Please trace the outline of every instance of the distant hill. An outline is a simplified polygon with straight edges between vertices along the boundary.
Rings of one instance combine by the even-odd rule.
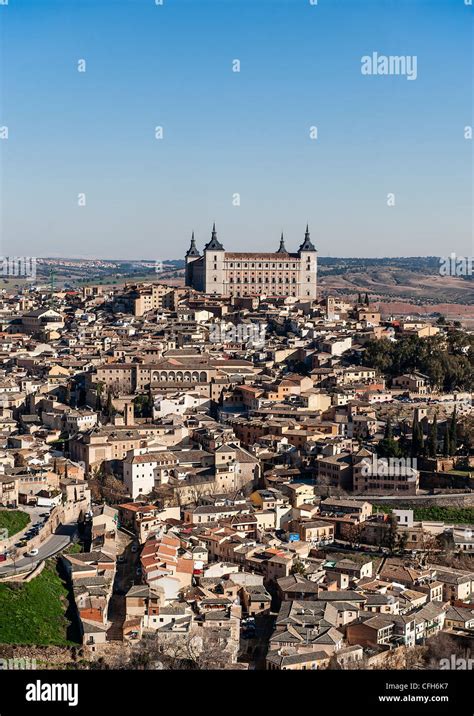
[[[318,262],[321,290],[342,295],[352,295],[358,292],[369,292],[372,300],[400,299],[422,304],[452,303],[467,304],[474,304],[474,276],[462,277],[440,276],[439,271],[440,263],[438,257],[411,257],[371,259],[365,258],[341,258],[321,257]]]

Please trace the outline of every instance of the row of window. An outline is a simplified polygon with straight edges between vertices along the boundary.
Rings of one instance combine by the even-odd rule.
[[[243,296],[249,296],[254,294],[250,293],[245,289],[241,291],[236,289],[235,293],[232,286],[229,290],[229,295],[238,297]],[[275,289],[276,295],[289,296],[296,297],[296,292],[292,291],[291,293],[284,291],[281,289]],[[312,292],[307,291],[306,296],[310,296]]]
[[[180,371],[160,371],[162,372],[153,371],[151,375],[151,381],[174,381],[181,382],[179,381],[190,382],[190,381],[197,382],[207,382],[207,373],[203,371],[200,372],[196,371],[191,372],[189,371],[184,372]]]
[[[270,279],[268,277],[263,281],[261,277],[257,279],[250,277],[250,282],[246,276],[242,278],[238,277],[234,280],[232,277],[228,280],[230,284],[236,283],[240,284],[241,283],[247,284],[248,283],[270,283]],[[277,278],[273,277],[271,280],[272,285],[277,283],[282,284],[289,284],[291,279],[287,278],[283,279],[282,277]],[[291,281],[292,284],[296,284],[297,281],[294,277]],[[311,277],[307,277],[307,282],[311,282]],[[217,277],[214,277],[214,282],[217,282]]]
[[[254,268],[262,270],[263,269],[282,269],[284,268],[289,269],[291,265],[287,263],[285,264],[279,262],[270,264],[268,263],[262,264],[264,263],[228,263],[228,265],[226,261],[226,268],[242,268],[246,269],[250,268],[254,269]],[[296,263],[292,263],[291,266],[292,269],[297,269],[298,267]],[[309,257],[307,261],[307,266],[311,266],[311,261]]]

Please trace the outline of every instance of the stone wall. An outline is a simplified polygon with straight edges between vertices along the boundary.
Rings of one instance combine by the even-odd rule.
[[[395,509],[405,507],[408,509],[412,509],[416,507],[433,507],[437,506],[456,507],[474,507],[474,492],[468,494],[464,493],[457,493],[433,495],[424,497],[424,496],[411,497],[401,496],[396,500],[390,500],[383,496],[372,497],[368,496],[363,499],[373,504],[387,504]]]
[[[81,657],[82,651],[76,647],[46,646],[24,645],[8,645],[2,644],[0,647],[0,658],[7,659],[16,659],[35,660],[38,669],[52,669],[60,667],[62,665],[71,664]]]
[[[420,489],[441,489],[445,490],[449,489],[453,489],[466,491],[474,487],[474,480],[467,475],[448,474],[445,472],[438,472],[434,473],[426,474],[421,473],[420,478]],[[474,478],[474,470],[472,474]]]

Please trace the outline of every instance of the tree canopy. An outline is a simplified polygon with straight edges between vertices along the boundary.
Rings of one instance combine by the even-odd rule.
[[[447,391],[458,390],[471,390],[474,383],[474,337],[461,331],[454,330],[444,335],[438,335],[426,338],[420,338],[416,336],[404,337],[395,342],[385,339],[368,341],[364,358],[365,364],[376,369],[391,378],[404,373],[419,372],[427,376],[432,386]]]

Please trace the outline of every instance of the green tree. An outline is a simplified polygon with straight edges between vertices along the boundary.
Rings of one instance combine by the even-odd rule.
[[[415,410],[414,414],[412,426],[411,454],[412,457],[417,457],[422,454],[424,445],[424,439],[422,426],[421,426],[419,421],[417,412]]]
[[[295,574],[300,574],[304,576],[306,571],[306,569],[302,561],[298,559],[297,558],[293,564],[290,570],[290,574],[294,575]]]
[[[381,457],[387,458],[394,457],[400,457],[402,453],[401,448],[398,441],[394,439],[392,424],[389,417],[385,426],[384,437],[378,444],[377,449],[377,454]]]
[[[113,404],[113,396],[112,391],[110,388],[107,395],[106,413],[110,420],[111,419],[113,418],[116,412],[116,410]]]
[[[459,425],[459,438],[462,445],[464,454],[469,455],[472,451],[474,447],[474,418],[473,414],[468,416],[464,416],[461,423]]]
[[[134,406],[135,414],[139,417],[146,418],[152,416],[153,412],[153,397],[150,391],[147,393],[138,395],[134,400]]]
[[[101,413],[102,407],[102,397],[104,388],[104,384],[102,382],[98,382],[96,388],[96,410]]]
[[[450,441],[449,428],[447,423],[446,423],[443,441],[443,455],[448,458],[451,453]]]
[[[450,455],[455,455],[457,450],[457,411],[455,407],[452,414],[449,426],[449,439]]]
[[[406,547],[408,540],[408,534],[405,530],[397,535],[397,549],[401,552],[403,552],[406,548]]]
[[[437,418],[437,414],[435,413],[433,420],[430,426],[429,436],[428,441],[428,456],[432,458],[436,458],[437,452],[437,435],[438,431]]]
[[[386,532],[384,540],[385,545],[389,550],[392,555],[397,545],[398,539],[398,526],[396,518],[391,514],[389,517],[389,523],[388,528]]]
[[[447,391],[458,389],[470,390],[474,382],[474,336],[461,331],[453,330],[446,334],[441,334],[426,338],[420,338],[416,336],[405,336],[394,342],[385,339],[369,341],[366,345],[364,360],[366,364],[379,370],[390,378],[408,372],[419,371],[428,376],[431,386],[440,388]]]
[[[448,554],[452,554],[455,550],[455,542],[452,533],[447,532],[443,532],[436,536],[436,540],[438,544],[439,549]]]

